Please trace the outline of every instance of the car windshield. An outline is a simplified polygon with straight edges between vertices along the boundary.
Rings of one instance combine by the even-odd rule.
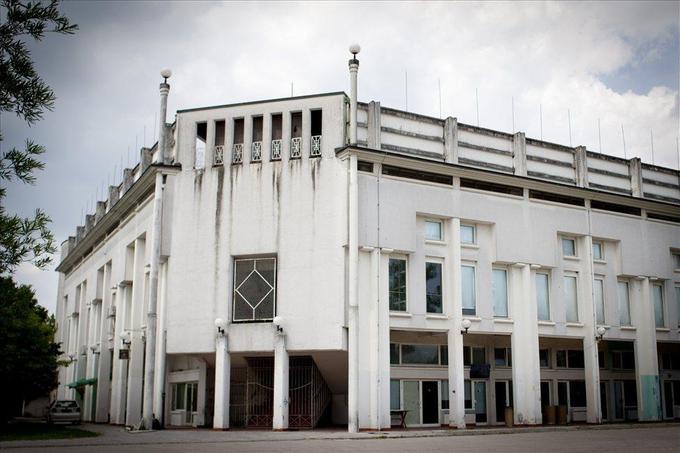
[[[76,401],[56,401],[54,406],[58,408],[74,408],[78,407]]]

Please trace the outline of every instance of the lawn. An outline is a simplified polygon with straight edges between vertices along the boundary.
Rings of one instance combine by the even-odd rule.
[[[67,439],[73,438],[94,437],[100,435],[98,433],[77,428],[73,428],[60,425],[49,425],[42,423],[17,423],[4,426],[0,426],[0,441],[27,440]]]

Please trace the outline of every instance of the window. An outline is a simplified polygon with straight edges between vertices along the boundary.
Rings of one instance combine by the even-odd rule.
[[[556,367],[559,368],[567,368],[567,357],[566,350],[557,350],[556,353]]]
[[[406,260],[397,258],[389,258],[389,307],[391,311],[407,311],[406,284]]]
[[[239,117],[238,119],[234,119],[233,124],[234,133],[233,137],[232,154],[232,164],[241,164],[243,160],[244,127],[244,119]]]
[[[508,367],[512,366],[511,355],[511,348],[494,348],[494,365],[497,367]]]
[[[578,349],[574,350],[556,350],[556,368],[584,368],[584,354],[583,350]]]
[[[595,308],[596,314],[596,324],[605,324],[604,295],[604,282],[602,278],[594,278],[594,284],[593,291]]]
[[[537,306],[538,320],[550,320],[549,290],[549,285],[548,274],[542,273],[536,273],[535,282],[536,280],[536,292]]]
[[[197,412],[198,388],[198,382],[187,382],[185,383],[176,383],[172,385],[172,403],[171,407],[173,411],[180,410],[185,410],[189,412]]]
[[[460,225],[460,240],[462,244],[476,244],[476,227],[473,225]]]
[[[426,297],[427,313],[442,313],[442,263],[426,262]]]
[[[585,381],[581,380],[573,380],[569,382],[569,402],[571,407],[586,407],[586,390]]]
[[[322,110],[311,110],[311,143],[310,156],[315,157],[321,155],[321,148],[322,126]]]
[[[291,134],[290,157],[291,159],[300,158],[302,154],[302,112],[292,112],[291,115]]]
[[[225,137],[226,125],[225,120],[219,120],[215,122],[214,141],[214,146],[213,163],[216,165],[222,165],[224,157],[224,151]]]
[[[562,244],[562,250],[563,256],[568,257],[575,257],[576,255],[576,249],[575,240],[570,238],[562,238],[561,242]]]
[[[612,369],[619,370],[633,370],[635,367],[635,363],[634,352],[629,350],[624,351],[611,351]]]
[[[398,364],[400,363],[400,359],[399,344],[390,343],[390,364]]]
[[[472,400],[471,381],[465,378],[464,383],[464,408],[467,409],[471,409],[473,408],[472,404]]]
[[[676,253],[678,252],[672,254],[672,257],[674,269],[680,269],[680,253]]]
[[[603,243],[601,242],[593,242],[592,245],[592,251],[593,259],[596,260],[604,260],[604,252]]]
[[[539,352],[539,363],[541,368],[550,368],[550,354],[548,349],[540,349]]]
[[[443,239],[442,230],[442,222],[434,220],[425,220],[425,239],[430,240],[435,240],[440,241]]]
[[[629,287],[628,282],[622,281],[618,281],[618,298],[619,310],[620,326],[630,326],[631,324],[630,310],[629,299]]]
[[[652,284],[652,292],[654,308],[655,318],[655,323],[656,327],[665,327],[664,312],[663,289],[663,284]]]
[[[234,264],[233,316],[233,321],[268,321],[274,318],[276,311],[276,258],[271,256],[266,258],[246,259],[235,259]]]
[[[441,383],[441,409],[449,409],[449,393],[448,380],[442,380]]]
[[[251,162],[260,162],[262,159],[262,151],[263,129],[263,116],[257,116],[252,118],[252,132],[251,155]]]
[[[199,169],[205,168],[205,155],[207,136],[207,122],[201,122],[196,124],[195,156],[194,168]]]
[[[382,174],[390,176],[398,177],[421,181],[430,182],[441,184],[449,185],[449,186],[453,185],[453,177],[450,175],[445,175],[400,167],[397,167],[389,165],[382,165]]]
[[[461,266],[462,276],[462,309],[464,315],[476,315],[476,301],[475,278],[475,266]]]
[[[372,162],[360,161],[358,161],[357,164],[358,171],[368,172],[369,173],[373,173],[373,168],[374,166]]]
[[[407,364],[428,365],[439,365],[439,355],[438,345],[412,344],[413,345],[405,344],[401,344],[401,363],[405,365]]]
[[[678,327],[680,327],[680,286],[675,286],[675,293],[676,305],[677,323]]]
[[[390,410],[401,410],[401,397],[400,380],[392,379],[390,381]]]
[[[440,364],[443,365],[448,365],[448,346],[446,345],[441,345],[439,346],[440,350]]]
[[[563,280],[564,302],[566,310],[566,322],[579,322],[577,298],[577,280],[576,276],[564,276]]]
[[[282,114],[273,114],[271,117],[271,160],[281,160],[282,136]]]
[[[508,317],[507,294],[507,271],[504,269],[493,269],[492,274],[492,294],[493,300],[494,316],[499,317]]]
[[[510,186],[483,181],[461,178],[460,183],[462,188],[468,188],[499,193],[520,196],[520,197],[524,195],[524,189],[520,187]]]
[[[604,351],[600,350],[598,352],[598,360],[599,368],[602,369],[606,369],[606,356]]]
[[[476,347],[464,346],[463,349],[464,366],[469,366],[473,364],[482,364],[486,363],[485,348],[483,347]]]

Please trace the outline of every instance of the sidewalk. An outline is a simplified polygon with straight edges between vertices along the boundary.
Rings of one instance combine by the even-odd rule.
[[[81,428],[100,433],[100,436],[91,438],[0,442],[0,449],[11,448],[26,448],[68,446],[102,446],[168,444],[198,444],[244,442],[282,442],[306,440],[355,440],[405,438],[421,438],[455,436],[468,436],[571,431],[590,430],[653,429],[657,428],[680,427],[680,422],[661,422],[655,423],[584,425],[526,427],[495,427],[473,428],[464,430],[434,429],[416,429],[385,431],[366,431],[352,434],[342,429],[324,429],[304,431],[291,431],[279,432],[267,430],[253,430],[241,429],[230,431],[215,431],[207,429],[175,429],[156,431],[129,432],[122,427],[100,424],[83,424]]]

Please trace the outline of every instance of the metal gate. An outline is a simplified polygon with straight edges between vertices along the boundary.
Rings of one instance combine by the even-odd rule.
[[[273,415],[273,381],[274,359],[270,357],[264,358],[247,358],[246,383],[246,427],[272,427]]]

